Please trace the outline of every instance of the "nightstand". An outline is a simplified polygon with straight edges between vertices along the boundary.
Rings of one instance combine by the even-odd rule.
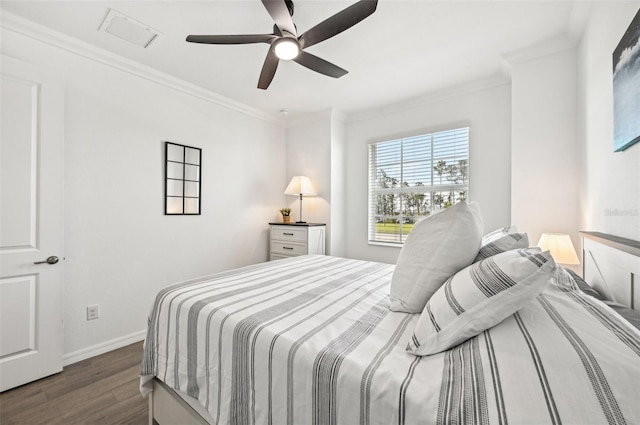
[[[325,255],[325,224],[317,223],[269,223],[271,227],[270,242],[270,260],[273,260],[309,254]]]

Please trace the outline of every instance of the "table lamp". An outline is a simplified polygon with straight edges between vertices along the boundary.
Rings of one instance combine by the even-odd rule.
[[[537,246],[541,248],[544,251],[549,250],[556,263],[574,265],[580,264],[575,248],[568,234],[544,233],[541,236]]]
[[[284,192],[284,194],[289,195],[299,195],[299,201],[300,207],[299,220],[295,223],[306,223],[302,217],[302,205],[303,195],[317,195],[313,187],[309,178],[305,176],[294,176],[289,183],[287,187]]]

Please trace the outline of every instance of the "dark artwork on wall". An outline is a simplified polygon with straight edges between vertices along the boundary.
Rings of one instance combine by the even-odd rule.
[[[613,53],[613,85],[614,107],[614,151],[618,152],[626,149],[640,141],[640,9]]]

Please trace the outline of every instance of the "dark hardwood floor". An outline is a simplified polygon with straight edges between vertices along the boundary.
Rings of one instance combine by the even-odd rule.
[[[142,341],[65,367],[63,372],[5,392],[0,394],[0,425],[19,424],[35,425],[40,424],[146,424],[148,420],[148,399],[142,397],[139,392],[139,370],[142,357]]]

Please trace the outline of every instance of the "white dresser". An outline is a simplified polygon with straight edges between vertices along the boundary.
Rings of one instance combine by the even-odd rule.
[[[270,260],[273,260],[309,254],[316,254],[325,255],[325,224],[315,223],[293,223],[289,224],[279,223],[269,223],[271,227],[270,248]]]

